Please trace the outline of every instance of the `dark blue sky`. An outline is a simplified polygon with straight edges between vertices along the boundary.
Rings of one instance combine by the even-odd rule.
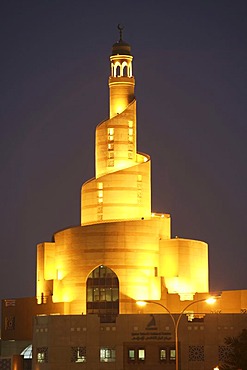
[[[247,177],[246,165],[247,151],[247,111],[246,107],[247,87],[247,21],[247,0],[181,1],[112,1],[36,0],[18,1],[2,0],[0,6],[1,70],[0,96],[1,152],[0,161],[1,247],[0,270],[0,298],[30,296],[35,295],[35,271],[36,243],[50,241],[55,231],[80,223],[80,186],[94,175],[94,130],[97,124],[108,116],[108,92],[109,58],[112,44],[118,40],[117,23],[125,24],[124,39],[132,45],[138,107],[138,149],[152,156],[152,211],[172,213],[172,235],[209,242],[210,284],[212,290],[247,289],[247,239],[246,235]]]

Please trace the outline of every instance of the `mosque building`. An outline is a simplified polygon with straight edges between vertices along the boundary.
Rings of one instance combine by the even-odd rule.
[[[222,362],[227,354],[227,348],[224,344],[224,337],[236,335],[247,325],[247,291],[227,291],[218,293],[214,309],[205,302],[211,295],[209,291],[208,244],[202,241],[171,237],[171,216],[166,213],[153,213],[151,207],[151,156],[137,150],[137,124],[135,90],[135,79],[133,73],[133,58],[130,45],[122,39],[122,29],[119,25],[120,40],[113,45],[110,60],[109,95],[109,118],[97,125],[95,132],[95,177],[85,182],[81,189],[81,225],[55,232],[53,242],[40,243],[37,248],[36,297],[2,300],[2,332],[0,368],[20,370],[31,368],[35,370],[59,370],[83,368],[87,370],[110,369],[124,370],[136,368],[146,370],[166,369],[197,370],[211,369]],[[24,350],[32,345],[32,361],[28,362]],[[177,338],[174,329],[179,319],[179,330]],[[137,305],[138,300],[148,304],[141,307]]]
[[[95,132],[95,177],[83,184],[81,192],[81,225],[55,233],[53,243],[44,243],[38,246],[37,257],[37,298],[39,302],[51,294],[54,302],[68,302],[68,314],[108,312],[112,309],[114,313],[126,314],[133,313],[133,301],[143,299],[160,300],[163,291],[180,294],[181,300],[192,299],[196,292],[208,292],[208,247],[205,242],[177,238],[171,239],[171,218],[169,214],[154,214],[151,209],[151,160],[149,154],[137,152],[137,130],[136,101],[134,92],[135,80],[133,73],[131,47],[121,39],[113,45],[110,58],[109,97],[109,118],[98,125]]]

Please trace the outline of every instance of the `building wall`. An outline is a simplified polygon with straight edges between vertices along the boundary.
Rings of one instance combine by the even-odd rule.
[[[117,220],[128,220],[146,218],[151,216],[151,180],[150,167],[151,163],[149,155],[137,153],[136,148],[136,101],[134,100],[122,113],[108,120],[102,122],[96,127],[95,144],[95,179],[92,179],[83,184],[81,196],[81,224],[83,225],[102,221]]]
[[[160,299],[161,293],[161,278],[158,271],[159,267],[159,239],[170,238],[170,215],[162,215],[145,220],[104,223],[87,226],[81,226],[61,231],[55,234],[55,241],[52,246],[55,251],[51,252],[51,243],[38,245],[38,259],[37,264],[38,268],[37,275],[39,279],[37,283],[37,297],[52,295],[53,302],[67,302],[74,303],[70,313],[75,314],[86,313],[86,284],[87,278],[91,271],[100,265],[105,265],[114,271],[119,279],[120,289],[120,313],[131,313],[130,304],[132,300],[145,299]],[[53,281],[46,281],[45,276],[57,276]],[[46,259],[50,261],[53,254],[53,263],[46,263]]]
[[[193,299],[194,292],[208,292],[208,245],[203,242],[177,238],[171,240],[170,231],[170,216],[165,214],[154,214],[152,218],[135,221],[108,222],[70,228],[56,233],[54,237],[55,243],[43,243],[38,246],[37,253],[37,298],[40,303],[43,296],[52,296],[53,302],[68,302],[73,303],[72,314],[86,313],[86,283],[88,275],[99,265],[104,265],[113,270],[119,279],[120,289],[120,313],[132,313],[128,300],[137,300],[144,299],[157,300],[161,298],[162,289],[167,288],[169,293],[179,293],[182,300]]]
[[[36,298],[25,298],[2,300],[2,323],[1,336],[6,345],[2,348],[2,354],[7,354],[20,353],[8,351],[19,342],[17,341],[26,341],[31,342],[33,333],[33,317],[41,317],[41,315],[67,315],[75,311],[74,303],[53,303],[51,297],[44,299],[43,304],[38,304]],[[168,294],[165,289],[162,294],[162,299],[157,301],[169,309],[174,314],[182,312],[188,304],[193,303],[190,308],[185,311],[191,314],[209,313],[228,314],[233,314],[244,317],[247,312],[247,290],[227,291],[222,292],[221,298],[217,300],[215,304],[211,306],[200,300],[205,299],[210,295],[208,293],[198,294],[194,295],[194,301],[181,301],[179,294]],[[134,299],[128,300],[128,311],[135,316],[137,313],[144,314],[151,314],[155,313],[160,314],[164,313],[164,308],[154,303],[141,308],[136,303]],[[4,348],[10,348],[4,353]],[[120,297],[124,302],[124,296]]]
[[[169,314],[138,314],[136,315],[119,315],[115,324],[101,324],[96,315],[65,316],[55,317],[49,316],[36,318],[34,326],[33,353],[33,369],[47,369],[51,370],[76,369],[79,364],[75,362],[75,348],[82,348],[86,361],[80,364],[85,370],[110,369],[124,370],[136,368],[158,370],[163,368],[174,369],[174,361],[169,356],[169,350],[175,348],[173,325]],[[212,369],[217,365],[221,363],[226,353],[226,347],[223,340],[227,336],[237,336],[247,324],[247,315],[217,314],[207,314],[201,321],[188,321],[188,317],[184,314],[179,327],[180,360],[181,370],[205,370]],[[114,362],[100,362],[100,352],[101,348],[114,350],[116,356]],[[128,359],[128,349],[137,351],[142,348],[145,352],[145,360]],[[43,363],[37,363],[37,353],[46,350],[46,358]],[[167,359],[160,362],[159,353],[160,349],[167,349]]]
[[[38,304],[35,297],[30,298],[26,298],[10,299],[2,300],[2,317],[1,338],[6,341],[12,341],[11,347],[19,341],[27,341],[31,342],[32,338],[33,322],[33,317],[37,315],[45,315],[64,314],[68,309],[64,303],[53,304],[51,297],[45,297],[43,304]]]
[[[179,293],[182,300],[183,299],[193,299],[194,292],[208,292],[209,288],[208,263],[208,245],[204,242],[196,240],[191,240],[180,238],[162,240],[160,243],[160,273],[165,279],[165,284],[169,293]]]
[[[0,369],[3,370],[25,370],[23,357],[19,355],[11,355],[13,356],[5,357],[1,356],[0,359]]]

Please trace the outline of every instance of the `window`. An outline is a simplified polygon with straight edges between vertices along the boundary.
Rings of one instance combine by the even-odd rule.
[[[135,349],[128,349],[128,360],[131,361],[135,361]]]
[[[200,346],[196,345],[198,346],[189,346],[189,361],[204,361],[204,346]]]
[[[133,136],[134,132],[133,129],[133,125],[130,127],[129,125],[128,132],[128,141],[131,143],[133,143]]]
[[[91,272],[87,280],[87,314],[99,314],[102,322],[104,316],[108,316],[104,318],[111,321],[103,321],[106,322],[114,322],[115,318],[119,311],[119,282],[116,274],[112,270],[105,266],[101,265]]]
[[[113,159],[114,157],[114,152],[112,151],[108,151],[108,159]]]
[[[5,330],[15,330],[15,317],[13,316],[6,316],[5,319]]]
[[[144,361],[145,359],[145,349],[138,349],[138,360],[140,361]]]
[[[32,344],[31,344],[25,348],[21,353],[21,354],[24,358],[25,359],[32,359]],[[0,367],[1,369],[1,365]]]
[[[102,182],[98,182],[97,184],[97,188],[100,190],[104,189],[103,188],[103,183]]]
[[[0,369],[4,369],[9,370],[7,369],[12,369],[12,363],[11,358],[1,358],[0,361]]]
[[[114,167],[114,159],[109,159],[107,163],[108,167]]]
[[[176,359],[176,350],[174,349],[170,349],[169,353],[169,357],[170,361],[175,361]]]
[[[107,348],[101,348],[100,351],[100,362],[115,362],[116,353],[115,349]]]
[[[47,363],[48,361],[48,347],[39,347],[41,348],[37,348],[37,362],[40,363]]]
[[[133,363],[144,362],[146,358],[146,349],[142,347],[141,349],[139,346],[134,347],[130,348],[127,349],[127,352],[124,352],[127,354],[128,362],[131,363],[129,362]]]
[[[108,128],[108,141],[113,141],[114,139],[114,128]]]
[[[41,363],[45,362],[45,354],[42,352],[38,352],[37,355],[37,362]]]
[[[103,190],[97,190],[97,195],[98,203],[102,203],[103,201]]]
[[[77,362],[75,363],[82,362],[86,362],[86,347],[71,347],[71,362]]]
[[[127,65],[124,65],[123,68],[123,75],[124,77],[128,77],[128,74]]]
[[[161,348],[160,350],[160,354],[159,358],[160,356],[160,361],[166,361],[167,359],[167,350],[165,348]]]
[[[120,66],[118,65],[116,69],[116,77],[120,77]]]

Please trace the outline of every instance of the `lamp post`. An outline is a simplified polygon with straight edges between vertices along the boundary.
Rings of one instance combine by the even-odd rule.
[[[176,320],[175,317],[167,307],[159,302],[154,301],[150,300],[136,301],[137,305],[141,306],[145,306],[148,303],[150,303],[158,305],[165,309],[171,318],[173,323],[175,336],[175,360],[176,370],[179,370],[179,343],[178,330],[180,321],[182,317],[182,316],[189,307],[197,303],[202,302],[206,302],[209,304],[214,304],[216,300],[219,297],[214,297],[210,296],[212,297],[197,300],[192,302],[185,306],[181,312],[180,312],[178,317]]]

